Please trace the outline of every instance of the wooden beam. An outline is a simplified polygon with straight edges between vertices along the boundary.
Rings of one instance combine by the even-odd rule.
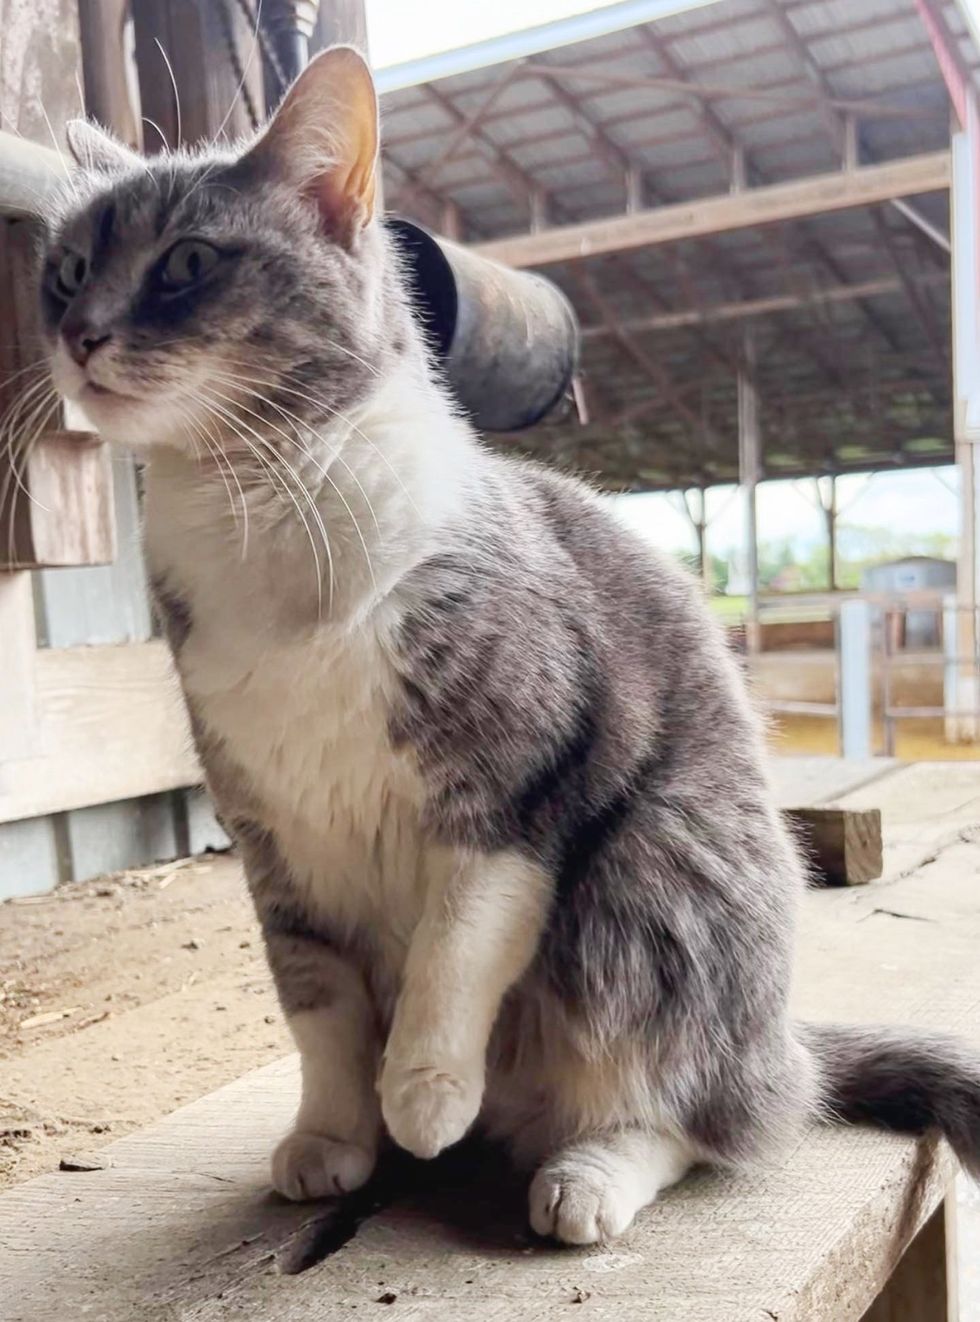
[[[626,215],[548,229],[533,235],[520,235],[475,245],[475,252],[516,267],[541,266],[601,254],[628,250],[681,239],[689,239],[880,203],[894,198],[947,190],[950,183],[950,156],[944,150],[844,172],[746,190],[740,193],[679,203]]]
[[[861,810],[825,807],[785,809],[787,820],[818,875],[825,884],[850,886],[865,884],[881,876],[883,865],[881,813],[879,809]]]
[[[711,432],[697,412],[689,406],[672,380],[665,366],[656,356],[648,354],[616,321],[614,314],[591,273],[586,270],[575,270],[580,286],[623,349],[652,380],[664,400],[685,424],[689,438],[711,437]]]
[[[883,277],[877,279],[829,288],[817,289],[806,295],[777,295],[765,298],[737,300],[729,303],[710,305],[697,309],[620,320],[622,329],[636,333],[687,328],[715,322],[725,322],[800,310],[816,305],[840,303],[902,292],[905,287],[900,277]],[[606,337],[612,333],[607,324],[585,326],[581,331],[584,340]],[[909,277],[915,284],[948,285],[948,277],[937,273],[926,277]]]

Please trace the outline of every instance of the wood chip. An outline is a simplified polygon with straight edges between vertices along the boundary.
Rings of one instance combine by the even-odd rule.
[[[114,1164],[111,1157],[101,1155],[97,1153],[76,1153],[61,1159],[59,1163],[59,1170],[67,1172],[85,1172],[96,1171],[110,1168]]]
[[[73,1007],[64,1009],[44,1012],[28,1017],[21,1021],[19,1027],[23,1029],[36,1027],[54,1023],[78,1013],[81,1007]]]

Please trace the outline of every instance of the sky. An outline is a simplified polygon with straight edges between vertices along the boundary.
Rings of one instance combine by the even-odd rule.
[[[366,0],[372,63],[382,68],[616,3],[612,0],[479,0],[426,0],[424,8],[401,0]],[[938,479],[927,470],[840,479],[837,493],[844,523],[903,528],[910,532],[958,532],[959,516],[956,469],[944,469]],[[822,537],[821,515],[811,501],[790,483],[767,483],[760,486],[758,500],[760,538],[768,541],[794,537],[801,545]],[[691,527],[668,499],[657,496],[629,498],[629,517],[665,549],[678,549],[690,546]],[[743,542],[743,506],[728,487],[709,493],[709,514],[713,514],[710,537],[712,551],[722,555]],[[980,0],[957,0],[973,27],[980,45]]]
[[[373,65],[379,69],[547,22],[574,14],[606,7],[616,0],[492,0],[426,0],[423,6],[402,0],[366,0],[370,52]]]
[[[880,473],[873,475],[848,475],[837,479],[839,519],[840,525],[890,528],[913,534],[941,532],[959,536],[958,469],[944,468],[936,470],[918,469],[900,473]],[[757,505],[760,542],[791,542],[801,551],[825,538],[825,526],[810,482],[793,483],[765,482],[758,487]],[[619,506],[631,523],[661,548],[673,551],[694,549],[694,536],[690,524],[670,496],[655,495],[625,497]],[[708,492],[709,550],[723,558],[745,543],[744,507],[731,486],[715,488]]]

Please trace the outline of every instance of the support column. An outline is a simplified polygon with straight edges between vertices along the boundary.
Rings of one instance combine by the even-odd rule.
[[[758,400],[754,377],[756,350],[754,334],[751,327],[745,330],[743,340],[743,364],[738,373],[739,479],[743,497],[745,518],[745,550],[749,589],[749,607],[746,628],[747,647],[750,653],[758,652],[760,644],[757,504],[757,488],[761,467],[761,447]]]
[[[980,124],[976,95],[966,92],[965,123],[954,131],[952,139],[953,177],[951,199],[953,326],[954,423],[955,452],[961,480],[961,537],[957,587],[958,616],[956,634],[959,659],[953,692],[946,697],[954,705],[946,723],[948,736],[957,742],[973,742],[980,738],[980,690],[977,667],[978,552],[978,522],[980,518],[980,465],[976,454],[980,435],[980,248]]]
[[[832,474],[829,478],[829,492],[825,501],[821,492],[821,503],[825,513],[828,553],[828,590],[834,592],[838,589],[839,583],[837,552],[837,499],[836,476]]]

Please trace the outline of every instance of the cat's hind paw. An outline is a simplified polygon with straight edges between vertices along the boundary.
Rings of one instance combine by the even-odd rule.
[[[362,1186],[370,1178],[375,1162],[374,1155],[358,1145],[333,1139],[319,1134],[297,1130],[289,1134],[279,1143],[272,1157],[272,1183],[277,1192],[293,1202],[346,1194]]]
[[[430,1159],[462,1138],[476,1119],[481,1105],[483,1088],[482,1074],[469,1077],[434,1066],[409,1067],[385,1065],[380,1085],[382,1113],[390,1135],[398,1145],[417,1157]]]

